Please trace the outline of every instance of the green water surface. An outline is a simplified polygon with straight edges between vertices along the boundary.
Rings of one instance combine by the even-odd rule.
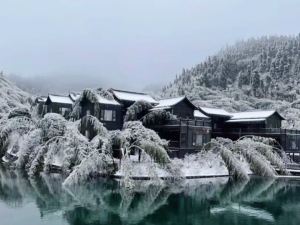
[[[0,225],[38,225],[42,224],[53,225],[67,224],[74,225],[88,225],[107,224],[111,225],[124,224],[176,224],[180,225],[205,224],[209,225],[216,224],[230,225],[239,224],[243,225],[252,224],[257,225],[264,224],[300,225],[300,180],[292,179],[279,179],[253,178],[247,182],[233,182],[227,178],[222,178],[191,180],[183,183],[164,185],[156,185],[148,181],[135,182],[133,188],[125,188],[118,181],[102,179],[97,182],[91,182],[85,185],[67,188],[62,186],[63,178],[59,175],[44,175],[37,179],[30,179],[18,172],[0,169]]]

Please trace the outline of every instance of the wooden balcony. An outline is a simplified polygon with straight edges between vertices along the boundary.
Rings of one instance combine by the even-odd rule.
[[[212,132],[214,134],[240,134],[241,136],[250,135],[254,135],[258,136],[263,135],[300,135],[300,130],[285,129],[279,128],[216,128],[218,129],[213,129]]]
[[[182,126],[197,127],[205,127],[210,128],[211,126],[211,122],[208,120],[190,119],[177,119],[173,120],[169,120],[165,123],[161,125],[152,125],[149,127],[160,127],[162,126],[167,127],[178,127]]]

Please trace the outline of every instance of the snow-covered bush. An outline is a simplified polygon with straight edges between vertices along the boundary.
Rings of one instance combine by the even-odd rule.
[[[143,125],[147,126],[152,125],[159,125],[164,124],[169,120],[175,119],[175,116],[169,112],[168,112],[164,110],[154,110],[146,114],[142,119]]]
[[[95,137],[97,135],[103,136],[107,136],[108,135],[108,131],[107,130],[101,122],[95,117],[91,115],[85,115],[80,121],[79,126],[78,124],[78,129],[81,133],[85,135],[86,131],[88,131],[88,136],[87,138],[91,139]]]
[[[142,141],[141,144],[141,149],[143,149],[147,154],[151,156],[152,159],[156,162],[160,164],[165,164],[170,163],[170,159],[165,149],[161,146],[153,142],[147,141]]]
[[[72,185],[82,183],[87,181],[93,178],[101,176],[107,176],[111,174],[115,171],[115,167],[112,158],[108,156],[109,155],[103,153],[99,153],[98,150],[94,150],[96,151],[91,152],[73,171],[67,178],[64,183],[64,185]]]
[[[45,141],[49,140],[52,138],[58,136],[63,136],[65,132],[66,128],[66,121],[64,117],[58,114],[54,113],[49,113],[45,115],[43,119],[40,120],[38,124],[38,128],[40,128],[42,133],[41,134],[44,142]]]
[[[254,149],[264,157],[261,158],[265,158],[268,161],[274,166],[279,169],[282,174],[284,174],[288,175],[289,173],[287,170],[286,166],[284,161],[285,161],[284,157],[286,157],[285,153],[280,149],[274,147],[275,141],[274,139],[270,138],[260,137],[256,136],[252,136],[251,139],[249,137],[240,139],[237,143],[241,149],[247,149],[248,146],[251,146],[251,149]]]
[[[24,135],[23,141],[20,145],[20,149],[18,154],[18,158],[16,162],[16,166],[19,168],[25,168],[25,165],[28,163],[30,154],[33,152],[35,152],[35,149],[42,144],[42,140],[41,129],[36,129]]]
[[[282,173],[287,174],[286,167],[283,158],[275,151],[279,151],[271,145],[274,144],[274,140],[269,138],[253,137],[247,137],[234,141],[229,139],[221,138],[213,139],[205,148],[219,153],[222,157],[228,169],[230,174],[235,178],[240,179],[244,179],[248,178],[247,172],[241,162],[245,160],[249,165],[252,172],[257,175],[269,177],[273,177],[277,174],[274,167],[276,167],[280,169]]]
[[[131,121],[124,123],[124,124],[122,133],[129,144],[134,143],[135,143],[135,145],[141,146],[142,142],[145,141],[149,141],[157,144],[163,147],[167,147],[169,142],[165,140],[160,138],[158,134],[154,131],[143,126],[142,122],[138,121]]]
[[[34,121],[30,118],[22,116],[18,116],[20,117],[13,117],[9,119],[2,119],[0,125],[0,156],[2,157],[5,153],[7,149],[6,148],[9,143],[7,142],[11,134],[18,134],[21,136],[25,134],[31,130],[35,129],[36,125]]]
[[[128,108],[126,114],[124,118],[124,122],[133,121],[135,121],[141,119],[149,110],[153,108],[153,107],[149,102],[145,101],[137,101],[129,107]]]
[[[15,108],[17,109],[13,109],[10,113],[9,112],[8,119],[19,116],[23,116],[26,117],[31,118],[31,115],[28,109],[26,108]]]
[[[87,100],[91,103],[94,104],[94,115],[97,117],[101,116],[100,115],[100,108],[98,96],[100,96],[104,98],[109,100],[113,100],[114,99],[112,94],[108,91],[100,88],[96,90],[90,89],[84,89],[80,96],[75,102],[70,117],[75,120],[76,120],[80,119],[81,113],[81,105],[82,101],[86,99]]]

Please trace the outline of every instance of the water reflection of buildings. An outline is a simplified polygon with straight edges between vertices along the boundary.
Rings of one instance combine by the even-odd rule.
[[[133,190],[121,188],[118,182],[111,180],[103,180],[97,183],[90,183],[86,185],[67,188],[61,187],[62,179],[59,175],[43,176],[39,179],[31,180],[16,172],[2,170],[0,172],[0,201],[12,207],[22,207],[30,201],[35,203],[39,210],[41,217],[46,218],[53,213],[60,212],[63,216],[66,222],[73,225],[78,224],[196,224],[251,224],[255,222],[259,224],[268,222],[285,220],[284,224],[291,224],[299,220],[300,200],[300,183],[282,180],[252,179],[248,182],[233,182],[227,178],[217,179],[191,180],[185,183],[171,186],[162,186],[147,182],[138,182]],[[290,223],[286,223],[287,217],[293,215],[288,219]]]

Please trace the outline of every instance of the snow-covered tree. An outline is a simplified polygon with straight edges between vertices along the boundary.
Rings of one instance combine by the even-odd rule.
[[[133,121],[139,120],[140,119],[153,107],[149,102],[143,101],[137,101],[129,107],[128,108],[126,114],[124,118],[124,122]]]

